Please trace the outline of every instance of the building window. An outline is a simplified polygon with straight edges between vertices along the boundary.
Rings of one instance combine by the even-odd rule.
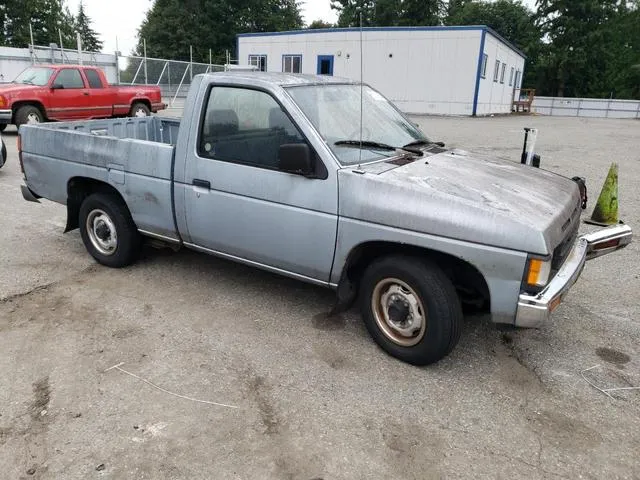
[[[504,84],[505,79],[506,65],[504,62],[502,65],[500,80],[500,83],[503,84]]]
[[[258,70],[265,72],[267,71],[267,55],[249,55],[249,65],[254,66],[258,68]]]
[[[514,88],[520,88],[521,74],[520,70],[516,71]]]
[[[481,76],[482,78],[486,78],[487,67],[488,61],[488,56],[487,54],[483,54],[483,57],[481,69]]]
[[[513,67],[511,67],[510,74],[509,86],[513,86],[513,82],[514,78],[515,68]]]
[[[497,83],[498,81],[500,70],[500,66],[501,62],[498,60],[496,60],[494,72],[494,79],[493,81]]]
[[[302,55],[283,55],[283,60],[282,71],[285,73],[301,73],[301,69]]]

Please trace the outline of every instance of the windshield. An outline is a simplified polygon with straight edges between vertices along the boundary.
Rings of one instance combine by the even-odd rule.
[[[352,84],[327,84],[309,86],[289,87],[287,91],[312,123],[337,157],[341,164],[350,165],[369,162],[397,155],[395,152],[377,148],[369,144],[363,145],[362,156],[359,148],[361,108],[361,86]],[[363,110],[362,141],[400,147],[418,141],[428,141],[423,133],[409,121],[386,99],[378,92],[365,85],[362,98]],[[336,142],[342,143],[336,146]]]
[[[53,73],[53,69],[49,68],[35,67],[30,67],[25,70],[20,74],[16,78],[13,83],[33,85],[44,86],[48,84],[49,80]]]

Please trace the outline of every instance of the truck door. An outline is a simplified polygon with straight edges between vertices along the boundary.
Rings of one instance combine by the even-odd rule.
[[[282,144],[310,144],[279,103],[267,92],[255,89],[227,86],[213,86],[204,99],[205,108],[198,126],[192,126],[192,138],[197,148],[190,147],[186,162],[184,195],[189,243],[202,249],[320,282],[328,283],[336,243],[338,197],[336,172],[327,169],[311,148],[317,179],[284,172],[278,169],[279,149]]]
[[[49,107],[47,112],[50,118],[57,120],[84,118],[88,107],[88,99],[89,93],[79,69],[75,68],[64,68],[59,71],[53,80],[50,95]]]
[[[103,117],[110,117],[113,113],[114,94],[109,89],[107,85],[104,85],[98,72],[95,69],[87,68],[83,70],[85,76],[87,85],[89,86],[88,93],[88,109],[86,113],[86,117],[96,118]]]

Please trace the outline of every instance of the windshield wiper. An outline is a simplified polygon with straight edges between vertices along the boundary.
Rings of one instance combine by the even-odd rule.
[[[411,148],[411,145],[401,147],[397,147],[389,145],[384,143],[371,141],[347,140],[343,140],[333,143],[337,146],[342,146],[358,148],[360,147],[390,151],[402,150],[419,156],[423,156],[423,152],[418,149]]]
[[[417,140],[410,143],[409,143],[403,147],[425,146],[429,146],[433,145],[441,147],[445,147],[445,143],[443,142],[437,141],[421,140]]]

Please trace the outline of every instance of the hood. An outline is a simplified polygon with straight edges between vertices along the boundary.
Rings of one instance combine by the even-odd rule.
[[[43,88],[42,86],[23,84],[6,83],[8,84],[0,84],[0,95],[7,96],[13,94],[17,94],[21,92],[30,91]]]
[[[339,174],[340,190],[340,215],[369,222],[466,241],[548,256],[571,232],[576,230],[581,211],[579,190],[575,182],[553,173],[507,161],[493,159],[459,150],[454,150],[418,158],[377,163],[342,169]]]

